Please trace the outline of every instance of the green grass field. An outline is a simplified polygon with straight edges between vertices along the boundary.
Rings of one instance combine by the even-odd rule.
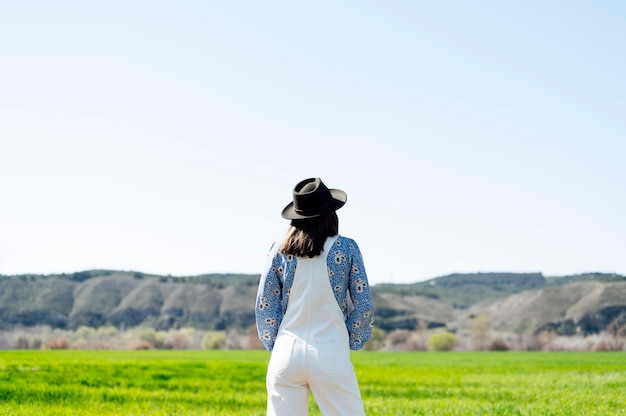
[[[64,350],[60,351],[0,351],[0,415],[263,415],[265,411],[265,370],[269,354],[261,351],[101,351]],[[479,353],[405,353],[359,352],[352,355],[368,415],[626,415],[626,353],[543,353],[533,352]],[[320,414],[312,400],[309,414]]]

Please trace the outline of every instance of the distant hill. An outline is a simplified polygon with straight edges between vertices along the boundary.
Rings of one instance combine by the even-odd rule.
[[[471,274],[453,274],[432,279],[426,281],[408,284],[380,284],[375,286],[378,292],[391,293],[403,296],[421,296],[439,300],[452,305],[457,308],[465,308],[487,299],[498,299],[527,290],[559,286],[574,282],[589,281],[609,282],[618,281],[626,281],[626,276],[616,274],[598,273],[590,273],[577,275],[554,277],[545,277],[540,273],[475,273]]]
[[[246,328],[254,324],[254,303],[259,275],[235,274],[212,274],[183,277],[161,276],[126,271],[94,270],[69,274],[0,276],[0,329],[22,326],[47,325],[57,328],[75,329],[83,325],[94,327],[109,325],[120,327],[149,326],[159,329],[177,328],[186,326],[207,329]],[[385,330],[456,326],[459,321],[481,314],[488,316],[492,327],[503,331],[524,332],[548,329],[569,333],[573,331],[593,332],[604,327],[626,313],[626,277],[614,274],[595,273],[556,277],[545,277],[540,273],[477,273],[473,274],[454,274],[412,284],[379,284],[372,287],[376,313],[376,326]]]
[[[487,316],[493,329],[518,333],[552,330],[562,335],[589,334],[601,332],[614,321],[620,326],[626,327],[626,280],[615,281],[589,280],[570,283],[539,290],[526,291],[504,298],[485,301],[472,306],[466,312],[467,316],[483,314]]]
[[[540,273],[477,273],[475,274],[453,274],[421,282],[409,284],[382,284],[376,285],[377,291],[396,294],[404,296],[410,295],[415,296],[421,296],[439,300],[458,308],[464,308],[486,299],[500,298],[526,290],[547,287],[547,279]]]
[[[0,276],[0,328],[7,328],[17,325],[49,325],[53,327],[74,329],[82,325],[97,327],[104,325],[124,326],[128,327],[144,325],[162,329],[187,326],[214,329],[224,329],[231,326],[247,326],[254,322],[254,309],[253,305],[258,279],[258,275],[224,274],[214,274],[185,277],[157,276],[133,272],[96,270],[62,275],[34,275]]]

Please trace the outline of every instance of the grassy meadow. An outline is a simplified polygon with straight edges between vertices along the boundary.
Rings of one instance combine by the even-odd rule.
[[[0,352],[0,415],[265,415],[265,370],[270,354],[261,351],[160,351],[11,350]],[[520,352],[482,353],[358,352],[352,355],[368,415],[603,415],[626,415],[626,353]],[[319,411],[312,400],[309,414],[319,415]]]

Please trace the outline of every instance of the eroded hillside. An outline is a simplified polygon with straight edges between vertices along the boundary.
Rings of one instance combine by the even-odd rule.
[[[0,328],[19,326],[48,325],[55,328],[75,329],[81,326],[97,327],[108,325],[127,328],[145,326],[161,329],[188,327],[211,329],[247,328],[254,324],[254,303],[259,275],[216,274],[186,277],[157,276],[131,272],[109,271],[89,271],[66,275],[33,276],[0,276]],[[452,330],[463,326],[476,316],[485,315],[492,330],[520,333],[534,332],[545,329],[567,334],[600,332],[613,323],[626,326],[626,280],[623,276],[599,273],[546,279],[541,274],[481,273],[447,276],[413,284],[383,284],[372,287],[378,328],[385,330],[446,327]]]

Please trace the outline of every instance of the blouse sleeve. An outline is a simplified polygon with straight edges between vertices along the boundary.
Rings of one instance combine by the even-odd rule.
[[[268,351],[272,351],[279,327],[282,320],[282,282],[278,272],[276,250],[274,245],[268,255],[268,259],[264,271],[261,276],[256,299],[255,314],[257,331],[260,339],[263,344]]]
[[[349,280],[349,289],[351,298],[354,308],[347,319],[346,324],[350,338],[350,348],[354,350],[360,350],[371,336],[374,324],[374,308],[363,260],[360,250],[356,242],[352,241],[350,244],[352,249],[351,262],[351,268]]]

